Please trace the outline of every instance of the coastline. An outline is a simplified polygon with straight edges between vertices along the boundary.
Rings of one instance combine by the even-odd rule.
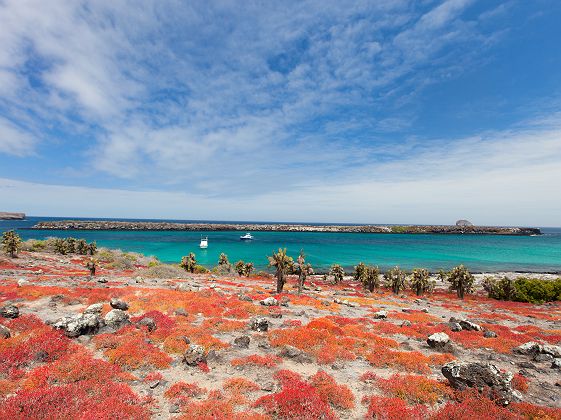
[[[264,231],[287,232],[317,232],[340,233],[367,233],[390,234],[457,234],[480,235],[501,235],[522,236],[541,235],[540,228],[516,227],[433,225],[398,225],[394,226],[374,225],[318,225],[296,224],[256,224],[234,223],[185,223],[163,222],[135,222],[113,221],[77,220],[64,220],[62,221],[46,221],[35,224],[31,229],[38,230],[118,230],[145,231]]]

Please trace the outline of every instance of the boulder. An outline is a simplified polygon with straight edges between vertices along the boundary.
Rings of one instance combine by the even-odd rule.
[[[157,327],[157,326],[153,318],[148,317],[144,317],[138,321],[137,325],[147,327],[147,328],[149,332],[154,331]]]
[[[129,309],[129,304],[124,301],[120,299],[116,298],[112,298],[110,301],[110,305],[112,308],[121,310],[125,311]]]
[[[374,313],[374,318],[377,319],[386,319],[388,315],[388,312],[384,310],[381,310]]]
[[[401,324],[401,327],[409,327],[413,324],[410,321],[406,320]]]
[[[497,334],[495,332],[488,330],[484,332],[484,337],[487,338],[496,338],[497,336]]]
[[[183,362],[190,366],[196,366],[201,363],[206,363],[205,350],[203,346],[191,344],[184,354],[183,357]]]
[[[265,299],[260,301],[260,304],[264,306],[278,306],[279,304],[279,302],[273,297],[269,297]]]
[[[561,346],[551,345],[547,344],[542,346],[542,353],[551,355],[555,358],[561,358]]]
[[[103,326],[103,322],[101,318],[98,314],[90,313],[81,314],[60,318],[51,325],[55,328],[63,330],[66,336],[73,338],[83,335],[95,334]]]
[[[539,353],[540,354],[536,354],[533,359],[536,362],[551,362],[555,359],[554,358],[551,354]]]
[[[463,219],[459,219],[461,220],[456,221],[456,226],[464,227],[469,226],[473,226],[473,225],[470,221]]]
[[[252,330],[257,331],[268,331],[269,327],[269,322],[266,318],[262,317],[255,317],[250,320],[249,326]]]
[[[458,332],[462,331],[462,326],[457,322],[449,322],[448,324],[452,332]]]
[[[83,313],[86,314],[101,314],[103,309],[103,304],[101,303],[96,303],[89,306],[85,309]]]
[[[113,309],[106,314],[104,318],[106,325],[110,327],[116,328],[129,322],[129,318],[128,314],[123,311],[119,309]]]
[[[556,369],[561,370],[561,358],[555,358],[552,363],[551,367],[552,369]]]
[[[448,380],[452,387],[459,390],[464,390],[468,388],[475,388],[481,392],[485,392],[492,396],[496,397],[501,404],[506,405],[513,401],[521,401],[521,394],[512,388],[511,383],[513,376],[511,372],[502,373],[495,365],[488,363],[473,363],[467,362],[453,361],[444,365],[441,370],[443,374]]]
[[[295,347],[288,345],[284,345],[279,353],[280,357],[291,359],[301,363],[308,362],[312,361],[310,357],[306,353]]]
[[[446,333],[442,332],[438,332],[440,333],[435,333],[431,335],[427,338],[427,344],[432,348],[442,349],[448,345],[450,341],[450,338]]]
[[[11,331],[6,327],[2,325],[0,325],[0,338],[7,339],[11,337]]]
[[[474,331],[481,331],[482,329],[483,328],[479,325],[470,321],[463,319],[458,321],[463,330]]]
[[[527,355],[534,355],[542,352],[543,348],[544,347],[540,344],[536,342],[527,342],[513,349],[513,352],[520,354]]]
[[[234,339],[234,345],[240,348],[248,348],[250,343],[250,337],[246,335],[242,336],[241,336]]]
[[[0,317],[8,318],[13,319],[19,317],[19,308],[14,305],[9,304],[4,306],[0,308]]]

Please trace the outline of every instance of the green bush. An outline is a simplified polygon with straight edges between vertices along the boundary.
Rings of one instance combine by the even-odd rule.
[[[514,281],[515,294],[513,300],[521,302],[540,303],[561,300],[561,279],[551,280],[535,279],[523,278],[519,278]]]
[[[484,289],[488,292],[488,297],[500,300],[534,303],[540,303],[561,300],[561,279],[549,280],[522,277],[515,280],[505,277],[499,280],[492,278],[485,278],[482,284]]]

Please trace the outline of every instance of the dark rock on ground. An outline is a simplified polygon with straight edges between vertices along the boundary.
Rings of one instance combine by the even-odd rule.
[[[110,301],[110,305],[112,308],[121,310],[125,311],[129,309],[129,304],[124,301],[120,299],[114,298],[113,297]]]
[[[442,332],[438,333],[437,333],[430,335],[427,339],[427,343],[431,348],[438,349],[443,349],[449,346],[450,341],[450,337],[446,334]]]
[[[6,305],[0,308],[0,317],[12,319],[19,317],[19,309],[14,305]]]
[[[188,350],[184,353],[183,358],[184,363],[190,366],[196,366],[200,363],[206,363],[205,350],[203,346],[191,344]]]
[[[266,318],[262,317],[255,317],[250,320],[250,322],[249,326],[252,330],[256,331],[260,331],[263,332],[268,331],[269,327],[269,322]]]
[[[2,325],[0,325],[0,337],[4,339],[7,339],[11,337],[11,333],[9,329],[6,327]]]
[[[511,383],[513,374],[509,372],[502,373],[495,365],[488,363],[474,363],[455,361],[445,364],[442,368],[442,373],[448,380],[451,386],[456,389],[463,390],[469,388],[475,388],[483,392],[489,392],[498,398],[499,402],[506,405],[513,401],[521,401],[521,394],[512,388]]]
[[[143,317],[145,318],[140,319],[137,324],[140,326],[144,326],[147,327],[148,331],[154,331],[157,327],[157,326],[153,318],[147,317]]]
[[[250,343],[250,337],[246,335],[242,336],[241,336],[234,339],[234,345],[240,348],[248,348]]]

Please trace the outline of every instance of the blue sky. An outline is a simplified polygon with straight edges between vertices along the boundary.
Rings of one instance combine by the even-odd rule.
[[[37,215],[390,223],[451,223],[463,217],[479,224],[561,225],[561,195],[557,193],[561,172],[561,3],[554,1],[400,0],[352,2],[328,1],[239,2],[231,1],[62,1],[0,0],[0,208]]]

